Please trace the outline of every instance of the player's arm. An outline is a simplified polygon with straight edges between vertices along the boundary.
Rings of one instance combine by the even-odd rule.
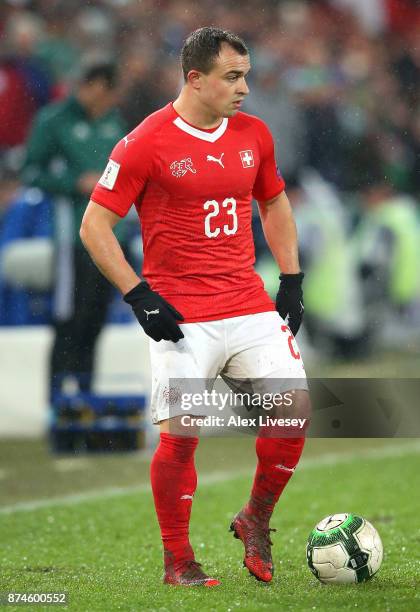
[[[146,281],[142,281],[126,259],[119,243],[112,230],[121,218],[118,214],[90,200],[84,215],[80,230],[80,236],[83,243],[96,265],[106,278],[121,291],[126,302],[132,306],[133,312],[146,333],[156,341],[165,340],[171,340],[177,342],[183,335],[176,321],[183,320],[182,315],[157,293],[152,290]]]
[[[280,279],[281,283],[276,299],[276,308],[282,318],[286,320],[292,333],[296,335],[301,323],[304,309],[303,305],[302,282],[304,274],[300,271],[298,256],[298,245],[296,228],[289,201],[284,191],[285,183],[276,166],[274,143],[271,133],[263,121],[258,121],[258,135],[260,150],[260,162],[253,189],[253,195],[259,204],[259,208],[264,234],[269,247],[281,271]]]
[[[285,192],[283,190],[280,194],[268,201],[258,203],[260,216],[265,237],[268,245],[281,272],[285,274],[296,274],[300,272],[298,256],[298,247],[296,226],[289,201]]]
[[[112,211],[98,204],[91,200],[86,208],[80,230],[80,236],[83,243],[96,265],[105,277],[125,295],[142,281],[126,259],[119,243],[113,232],[114,226],[120,221],[121,217]]]
[[[287,194],[283,191],[272,199],[258,202],[259,210],[264,234],[268,245],[281,272],[280,279],[280,287],[276,297],[276,308],[282,318],[286,320],[293,334],[296,335],[302,321],[304,308],[302,286],[303,274],[300,270],[298,254],[298,244],[296,226]]]
[[[151,289],[147,281],[141,280],[126,259],[118,241],[113,232],[113,228],[120,219],[125,216],[144,189],[149,178],[152,159],[150,152],[154,150],[139,132],[135,132],[129,142],[131,146],[127,147],[127,139],[123,138],[114,148],[104,172],[95,187],[83,218],[80,233],[81,239],[95,263],[107,279],[121,291],[126,302],[131,306],[136,317],[146,334],[156,341],[165,340],[177,341],[184,336],[176,320],[183,320],[182,315],[160,295]]]
[[[80,235],[82,241],[96,265],[108,280],[120,290],[126,302],[132,306],[133,312],[146,333],[156,341],[169,340],[176,342],[184,336],[175,320],[183,320],[182,315],[157,293],[152,290],[146,281],[142,281],[128,262],[112,229],[122,217],[107,208],[90,200],[81,224]]]

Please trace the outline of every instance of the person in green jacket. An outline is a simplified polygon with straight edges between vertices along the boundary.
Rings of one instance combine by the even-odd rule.
[[[52,399],[66,375],[76,376],[81,390],[86,391],[90,389],[94,360],[94,351],[97,338],[104,323],[111,294],[111,286],[100,273],[81,244],[78,231],[89,196],[100,177],[112,148],[126,133],[126,127],[116,107],[117,97],[117,70],[114,64],[102,62],[86,66],[74,92],[64,100],[44,107],[37,115],[27,144],[26,155],[21,177],[24,184],[38,188],[52,197],[54,202],[55,271],[53,319],[55,334],[50,360],[50,391]]]
[[[399,346],[401,342],[413,337],[413,326],[417,320],[420,289],[418,269],[420,257],[420,220],[416,203],[410,196],[396,192],[389,181],[379,174],[372,172],[367,183],[361,186],[360,199],[362,214],[353,238],[353,249],[358,262],[366,311],[371,335],[387,345]]]

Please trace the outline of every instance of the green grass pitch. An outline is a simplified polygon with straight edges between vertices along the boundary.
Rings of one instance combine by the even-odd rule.
[[[215,589],[168,587],[161,584],[162,562],[159,533],[147,484],[147,462],[130,457],[82,459],[87,463],[82,471],[59,468],[61,476],[56,478],[62,488],[56,489],[53,479],[54,470],[63,460],[50,458],[39,449],[39,460],[26,467],[23,459],[16,459],[16,471],[3,488],[3,508],[0,512],[0,592],[66,592],[70,595],[68,609],[76,611],[141,610],[213,610],[225,612],[267,610],[403,610],[409,612],[420,609],[420,526],[418,508],[420,473],[420,445],[419,441],[309,440],[301,465],[280,501],[272,521],[275,528],[273,554],[276,570],[273,582],[269,585],[256,582],[242,566],[242,545],[228,531],[230,519],[247,498],[251,482],[253,460],[253,439],[237,440],[202,440],[197,459],[201,476],[193,508],[191,535],[197,558],[208,572],[222,580],[222,585]],[[323,586],[313,577],[306,565],[305,548],[307,536],[316,522],[328,514],[348,511],[362,515],[372,522],[382,537],[385,553],[382,569],[370,582],[351,586]],[[25,605],[3,609],[29,610],[52,609],[46,607]],[[0,459],[17,451],[17,445],[0,450]],[[62,494],[53,504],[41,501],[47,494]],[[120,485],[119,489],[101,488],[103,483]],[[19,490],[19,482],[27,482],[28,486]]]

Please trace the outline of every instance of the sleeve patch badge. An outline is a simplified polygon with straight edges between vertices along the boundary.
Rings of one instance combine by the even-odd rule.
[[[99,184],[109,190],[113,190],[120,168],[120,164],[110,159],[105,169],[103,174],[99,180]]]

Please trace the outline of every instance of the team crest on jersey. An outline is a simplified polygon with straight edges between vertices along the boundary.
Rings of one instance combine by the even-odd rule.
[[[245,151],[240,151],[239,153],[243,167],[245,168],[249,168],[254,166],[254,161],[253,154],[252,150],[243,150]]]
[[[178,178],[182,177],[189,171],[194,174],[196,174],[196,170],[193,166],[192,159],[189,157],[179,161],[175,161],[169,166],[172,171],[172,175]]]

